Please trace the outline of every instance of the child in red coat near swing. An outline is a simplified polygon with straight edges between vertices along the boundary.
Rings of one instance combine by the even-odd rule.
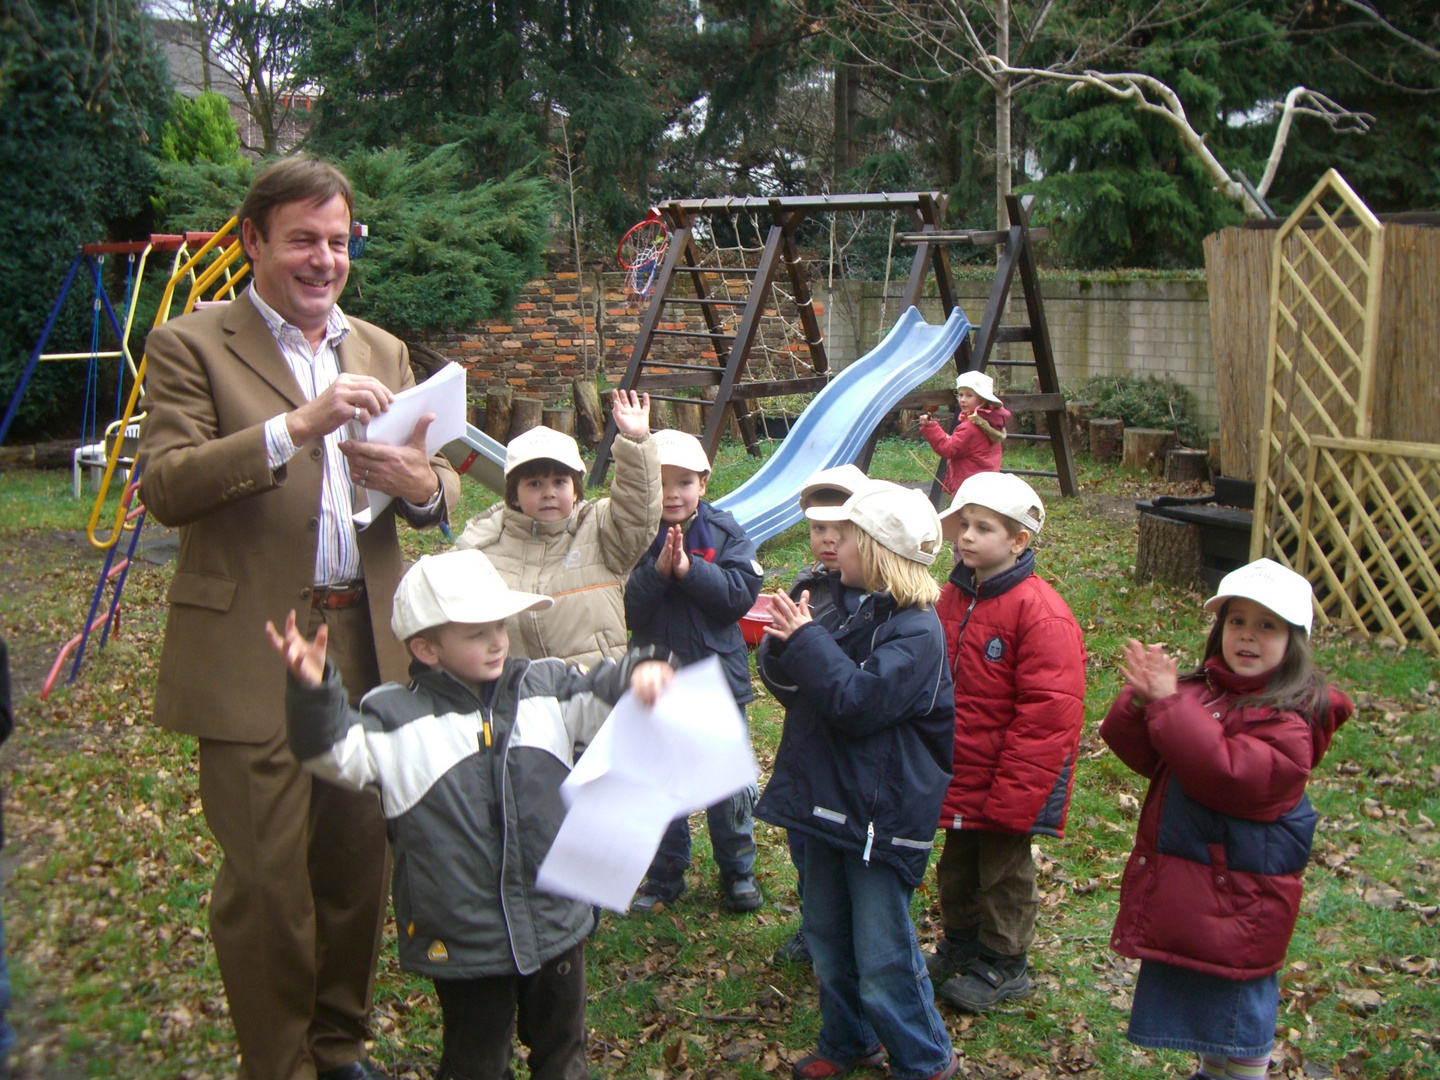
[[[1263,558],[1228,574],[1204,608],[1217,614],[1199,669],[1182,677],[1162,645],[1128,641],[1122,660],[1123,690],[1101,726],[1100,735],[1124,763],[1149,780],[1134,847],[1122,879],[1120,907],[1110,945],[1117,953],[1141,960],[1127,1033],[1138,1046],[1194,1051],[1202,1057],[1192,1080],[1257,1080],[1267,1075],[1279,1003],[1278,974],[1297,920],[1301,890],[1318,816],[1305,796],[1305,783],[1354,707],[1346,695],[1328,684],[1311,660],[1312,590],[1305,577]]]
[[[956,384],[960,418],[953,433],[947,435],[942,426],[927,413],[920,414],[920,433],[940,457],[946,459],[946,474],[941,484],[952,497],[965,480],[976,473],[998,471],[1001,464],[1006,425],[1011,415],[995,393],[992,377],[979,371],[966,371],[959,376]]]

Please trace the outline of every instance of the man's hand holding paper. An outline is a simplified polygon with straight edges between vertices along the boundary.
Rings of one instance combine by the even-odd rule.
[[[459,365],[451,362],[428,380],[394,396],[378,415],[369,416],[363,439],[343,442],[340,447],[347,459],[353,481],[367,492],[368,506],[354,515],[357,526],[367,526],[392,498],[401,498],[416,506],[425,506],[437,491],[437,479],[428,459],[441,447],[463,436],[465,429],[465,374]]]

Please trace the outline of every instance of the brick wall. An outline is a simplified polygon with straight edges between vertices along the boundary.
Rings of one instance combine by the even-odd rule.
[[[483,397],[484,389],[501,384],[556,404],[567,398],[574,378],[594,374],[599,362],[612,382],[622,375],[640,327],[641,313],[624,301],[622,273],[587,267],[583,281],[557,257],[549,274],[526,287],[511,316],[439,338],[433,346],[469,369],[474,396]],[[1217,425],[1218,405],[1210,338],[1208,292],[1204,280],[1076,281],[1045,281],[1042,286],[1061,382],[1071,386],[1096,373],[1170,374],[1195,393],[1202,429]],[[898,317],[899,284],[892,281],[888,300],[882,302],[881,283],[847,282],[827,298],[821,282],[816,282],[817,313],[833,368],[842,367],[878,341],[882,307],[886,326]],[[703,339],[665,337],[655,353],[682,362],[713,358],[713,351]],[[956,285],[961,305],[973,321],[982,317],[990,283],[963,280]],[[697,314],[660,324],[666,329],[699,331],[705,328]],[[1010,345],[1015,359],[1029,359],[1028,345]],[[925,304],[927,318],[938,318],[938,303],[932,299]],[[770,326],[771,345],[785,346]]]

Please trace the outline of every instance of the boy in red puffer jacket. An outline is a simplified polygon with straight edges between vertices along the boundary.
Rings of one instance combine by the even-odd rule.
[[[977,1013],[1030,992],[1027,951],[1034,939],[1039,897],[1031,848],[1031,835],[1063,836],[1083,718],[1085,655],[1080,628],[1065,602],[1034,572],[1035,556],[1029,545],[1044,523],[1044,506],[1029,484],[1012,475],[990,471],[966,479],[942,519],[944,535],[955,546],[955,567],[937,605],[955,684],[956,719],[953,773],[939,823],[946,833],[937,871],[944,938],[926,962],[938,997],[966,1012]]]

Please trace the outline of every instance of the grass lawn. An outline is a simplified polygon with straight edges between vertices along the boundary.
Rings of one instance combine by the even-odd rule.
[[[69,498],[69,473],[0,473],[0,625],[15,667],[18,727],[2,754],[6,828],[4,910],[20,1034],[18,1077],[222,1078],[236,1075],[235,1047],[205,919],[208,890],[221,856],[200,813],[193,742],[148,723],[171,565],[140,560],[130,572],[120,636],[104,650],[90,649],[78,681],[39,701],[40,684],[60,647],[83,623],[100,560],[82,536],[90,504]],[[1310,795],[1323,815],[1300,920],[1284,971],[1275,1063],[1286,1077],[1440,1077],[1440,731],[1440,666],[1426,652],[1351,639],[1330,628],[1316,632],[1319,661],[1361,706],[1312,780]],[[1061,500],[1052,480],[1036,483],[1051,513],[1037,547],[1039,569],[1069,603],[1085,631],[1089,655],[1087,724],[1066,840],[1040,840],[1042,908],[1031,999],[977,1019],[942,1009],[969,1077],[1188,1076],[1192,1058],[1135,1049],[1123,1037],[1135,966],[1107,950],[1119,879],[1145,786],[1100,744],[1094,730],[1118,689],[1115,658],[1125,637],[1170,641],[1185,665],[1195,661],[1205,629],[1200,592],[1135,583],[1135,501],[1165,486],[1081,461],[1082,498]],[[758,823],[759,869],[768,904],[755,916],[722,914],[703,825],[698,828],[690,893],[672,910],[644,920],[606,915],[589,948],[593,1074],[651,1080],[789,1075],[789,1063],[810,1050],[818,1027],[818,996],[808,969],[772,964],[771,954],[798,926],[798,904],[783,835]],[[438,1012],[429,985],[398,970],[391,926],[378,978],[373,1057],[396,1077],[429,1078],[438,1055]],[[935,460],[923,443],[886,440],[871,472],[896,480],[924,480]],[[802,526],[761,547],[768,585],[784,586],[809,559]],[[783,717],[758,682],[750,724],[757,757],[769,769]],[[715,498],[751,474],[755,462],[733,446],[722,451],[709,494]],[[913,902],[922,944],[930,946],[940,930],[933,878]],[[443,548],[443,536],[406,532],[407,555]],[[468,481],[457,525],[492,499]],[[1042,465],[1040,453],[1020,448],[1006,463]]]

